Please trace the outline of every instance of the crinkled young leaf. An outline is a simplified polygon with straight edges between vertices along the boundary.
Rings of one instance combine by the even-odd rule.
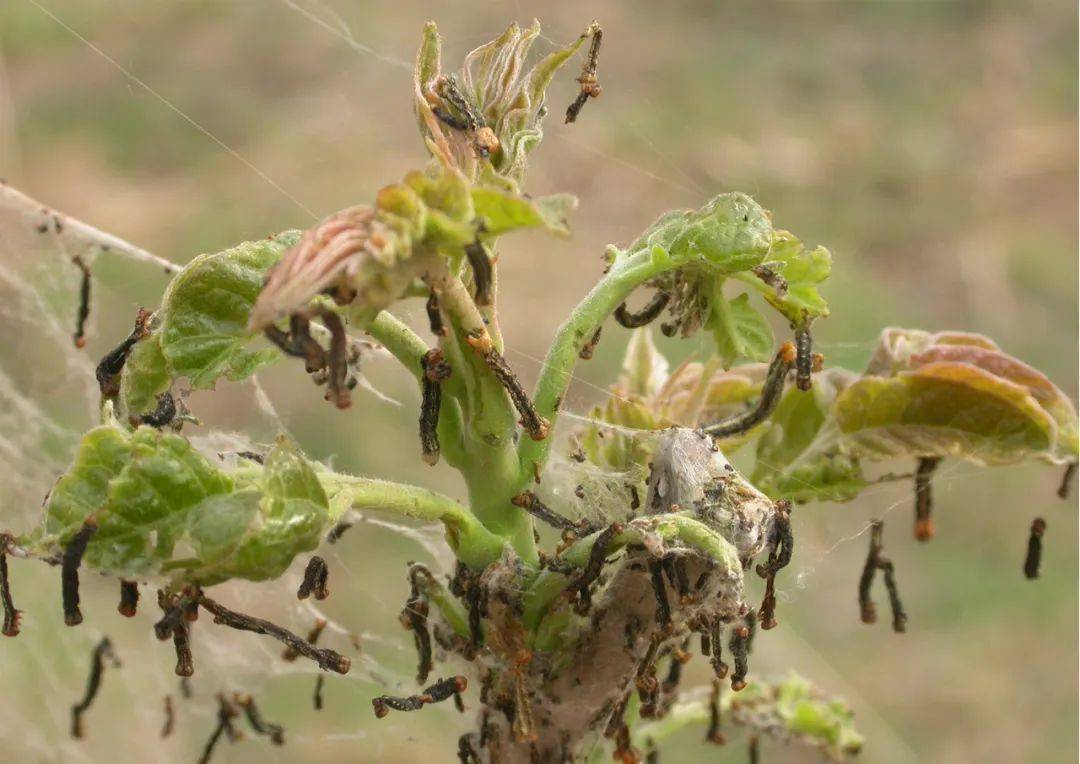
[[[474,181],[488,168],[503,177],[520,182],[525,172],[528,155],[542,140],[541,125],[547,111],[544,105],[546,91],[555,73],[581,48],[588,36],[588,31],[569,44],[550,53],[530,69],[526,64],[533,42],[541,32],[538,23],[524,30],[515,23],[496,39],[475,49],[467,55],[457,81],[464,96],[483,119],[485,129],[490,130],[497,145],[486,157],[480,156],[471,131],[452,128],[434,115],[436,109],[443,113],[454,113],[458,107],[445,101],[438,90],[443,78],[440,60],[440,39],[433,23],[426,26],[414,73],[415,106],[422,136],[434,156],[441,162],[451,164],[465,172]]]
[[[189,569],[188,575],[205,584],[233,578],[264,581],[281,575],[297,555],[316,548],[328,521],[328,499],[311,465],[288,442],[280,442],[267,458],[264,468],[247,488],[229,496],[229,503],[202,504],[193,511],[189,527],[190,539],[199,559],[198,568]]]
[[[718,355],[726,369],[739,360],[764,361],[769,359],[773,352],[774,336],[771,327],[766,320],[750,303],[748,294],[743,294],[729,301],[724,298],[718,286],[717,293],[712,302],[712,313],[706,325],[712,332],[716,343]]]
[[[858,753],[865,739],[854,729],[854,712],[842,701],[837,699],[828,700],[807,680],[793,673],[785,681],[777,686],[775,692],[775,708],[777,716],[785,723],[789,731],[795,735],[819,741],[823,750],[834,758],[841,758],[844,754]]]
[[[656,346],[651,330],[646,326],[633,331],[625,352],[620,379],[620,387],[630,394],[644,396],[655,395],[668,378],[670,369],[669,363]]]
[[[130,433],[111,422],[88,431],[81,442],[72,468],[58,482],[47,503],[43,532],[33,543],[44,553],[52,553],[64,546],[88,518],[93,517],[98,527],[87,548],[84,563],[94,570],[122,577],[149,577],[172,572],[187,581],[208,585],[231,578],[262,580],[280,575],[297,554],[315,548],[328,521],[328,500],[311,465],[288,443],[279,443],[268,457],[264,468],[252,465],[231,474],[210,463],[183,437],[144,426]]]
[[[200,255],[187,265],[173,280],[167,289],[161,311],[160,341],[163,354],[176,376],[187,377],[194,388],[209,388],[223,375],[231,380],[242,380],[279,356],[278,350],[268,348],[252,349],[248,346],[251,336],[248,325],[255,302],[261,291],[268,271],[299,238],[299,232],[289,231],[260,241],[244,243],[218,253]]]
[[[111,423],[91,429],[81,441],[73,468],[58,481],[46,506],[45,543],[66,544],[87,518],[93,517],[99,527],[86,551],[86,564],[101,571],[129,577],[156,573],[169,558],[185,526],[188,510],[211,495],[228,493],[232,487],[232,478],[208,463],[183,437],[144,426],[130,434]]]
[[[620,377],[606,403],[591,412],[592,418],[624,428],[652,431],[674,426],[700,427],[741,411],[759,394],[765,375],[764,364],[753,364],[722,372],[715,358],[706,363],[686,362],[670,372],[668,361],[655,346],[649,328],[636,329],[627,348]],[[590,463],[618,470],[626,470],[646,464],[651,452],[642,439],[617,431],[590,425],[577,433],[578,442]],[[719,445],[727,452],[731,453],[756,434],[756,429],[748,433],[722,440]]]
[[[764,294],[766,300],[794,325],[829,315],[827,303],[818,291],[818,287],[831,273],[831,255],[828,250],[820,246],[808,251],[801,241],[787,231],[777,230],[774,235],[772,244],[764,264],[784,280],[786,287],[780,290],[765,283],[757,276],[748,281]]]
[[[666,213],[627,248],[626,253],[631,254],[660,247],[678,266],[697,266],[713,277],[733,274],[750,269],[761,263],[769,251],[773,231],[769,214],[749,196],[741,193],[726,193],[719,195],[697,210],[674,211]]]

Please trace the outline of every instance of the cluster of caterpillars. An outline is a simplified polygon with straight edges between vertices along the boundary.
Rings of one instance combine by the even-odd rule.
[[[329,348],[325,349],[310,333],[310,315],[301,312],[290,315],[288,332],[284,331],[273,325],[268,326],[264,331],[266,337],[287,355],[302,358],[307,372],[318,385],[327,384],[326,399],[340,409],[347,409],[351,404],[351,392],[356,386],[359,380],[348,371],[360,359],[358,346],[351,346],[341,317],[332,309],[325,308],[315,311],[330,334]]]
[[[234,611],[206,596],[197,585],[189,585],[179,590],[161,589],[157,590],[157,602],[163,616],[152,627],[159,641],[172,640],[176,656],[175,672],[183,683],[194,674],[194,662],[189,631],[203,609],[210,613],[215,623],[272,637],[287,646],[282,658],[290,661],[302,656],[313,661],[324,670],[347,673],[351,664],[348,658],[333,650],[315,647],[327,622],[320,620],[305,639],[274,623]],[[72,626],[81,624],[79,568],[86,549],[97,528],[94,518],[90,516],[66,544],[60,557],[49,561],[61,565],[62,603],[65,624]],[[82,715],[89,709],[99,691],[106,662],[120,666],[111,642],[106,636],[94,649],[86,691],[82,700],[72,708],[72,737],[83,737]],[[9,533],[0,534],[0,602],[3,608],[3,635],[11,637],[19,635],[23,613],[15,607],[8,572],[8,556],[14,553],[25,555]],[[318,600],[328,596],[328,570],[324,560],[316,555],[307,564],[297,597],[303,599],[312,595]],[[283,741],[281,727],[262,721],[250,696],[237,696],[235,702],[244,712],[255,732],[269,736],[277,745]],[[121,580],[118,612],[127,618],[136,616],[140,596],[137,581]],[[172,732],[174,715],[171,699],[167,695],[165,705],[166,718],[162,734],[167,735]],[[316,685],[314,703],[316,709],[322,708],[323,678],[320,674]],[[215,731],[214,742],[208,743],[206,757],[212,751],[217,738],[229,730],[223,728]]]

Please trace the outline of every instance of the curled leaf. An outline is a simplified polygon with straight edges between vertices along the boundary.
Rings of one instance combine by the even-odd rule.
[[[938,333],[886,328],[863,376],[835,369],[822,374],[811,396],[789,391],[775,413],[769,429],[759,443],[755,481],[770,495],[798,500],[822,499],[843,500],[854,497],[866,484],[861,463],[899,457],[914,459],[950,457],[985,466],[1008,464],[1031,458],[1061,464],[1077,459],[1077,413],[1071,401],[1039,371],[1001,351],[990,339],[978,335],[952,332]]]

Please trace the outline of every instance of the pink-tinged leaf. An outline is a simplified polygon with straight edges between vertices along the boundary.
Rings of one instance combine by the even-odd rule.
[[[841,394],[836,402],[834,415],[842,435],[873,459],[903,455],[918,456],[953,456],[984,465],[1009,463],[1031,456],[1051,457],[1056,447],[1058,427],[1053,418],[1023,386],[971,365],[960,363],[933,363],[912,371],[901,371],[894,378],[864,377]]]

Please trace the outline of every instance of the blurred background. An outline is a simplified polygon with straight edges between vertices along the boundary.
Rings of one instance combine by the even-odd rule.
[[[861,368],[882,326],[962,329],[990,334],[1009,352],[1042,369],[1075,399],[1077,384],[1077,9],[1070,0],[862,2],[349,2],[345,0],[7,0],[0,7],[0,177],[34,197],[175,261],[296,226],[371,196],[425,159],[411,113],[410,62],[426,19],[440,23],[446,69],[515,20],[544,22],[540,51],[571,40],[595,17],[605,29],[599,72],[604,93],[569,127],[558,118],[577,90],[572,64],[551,89],[547,138],[532,160],[529,191],[573,191],[581,200],[571,241],[517,234],[501,252],[500,300],[509,361],[529,386],[558,322],[599,276],[603,245],[627,242],[665,209],[697,205],[720,190],[745,190],[774,212],[777,225],[833,250],[834,274],[824,289],[833,311],[814,334],[829,363]],[[986,471],[947,461],[935,481],[937,539],[923,546],[911,539],[911,486],[896,483],[845,505],[807,505],[795,514],[797,553],[781,582],[780,628],[758,638],[751,669],[768,677],[793,667],[854,706],[870,762],[1073,762],[1077,760],[1077,504],[1054,496],[1060,472],[1037,464]],[[26,613],[21,637],[0,641],[0,742],[7,758],[23,761],[192,761],[214,727],[214,692],[255,692],[265,717],[286,724],[287,745],[279,749],[252,737],[217,750],[217,761],[448,761],[469,719],[441,709],[374,721],[369,698],[409,686],[416,655],[396,616],[406,596],[405,561],[441,562],[438,532],[401,532],[367,521],[331,549],[330,645],[354,656],[354,672],[326,678],[326,708],[313,710],[311,668],[281,662],[275,645],[198,623],[191,700],[180,700],[171,647],[152,638],[155,606],[147,589],[137,619],[118,617],[114,584],[92,578],[84,583],[86,623],[77,630],[62,627],[57,570],[12,560],[15,601]],[[56,248],[0,215],[0,436],[2,525],[25,531],[95,413],[92,365],[128,332],[136,307],[156,305],[166,281],[157,269],[101,258],[96,261],[90,339],[84,352],[71,347],[79,274]],[[417,395],[405,375],[384,360],[366,365],[371,382],[401,405],[361,392],[346,414],[327,406],[296,364],[279,364],[260,376],[278,419],[256,403],[251,384],[223,384],[190,400],[207,430],[243,431],[266,442],[284,425],[308,453],[346,471],[412,481],[462,496],[452,471],[422,465],[414,437]],[[882,516],[910,621],[907,635],[859,623],[855,597],[869,519]],[[296,570],[276,585],[222,587],[221,599],[305,631],[314,614],[295,605]],[[566,408],[581,413],[600,400],[617,371],[627,333],[609,327],[593,361],[581,365]],[[82,695],[93,644],[107,632],[124,664],[108,670],[82,742],[69,739],[69,707]],[[744,761],[742,744],[706,749],[695,733],[664,749],[664,761]],[[1048,519],[1042,578],[1033,583],[1020,575],[1028,527],[1036,513]],[[763,761],[812,761],[812,756],[765,742]],[[674,360],[709,351],[705,344],[663,342]],[[176,705],[175,732],[161,738],[166,693]],[[400,311],[411,322],[423,316],[418,302]],[[697,661],[689,676],[704,681],[707,666]]]

